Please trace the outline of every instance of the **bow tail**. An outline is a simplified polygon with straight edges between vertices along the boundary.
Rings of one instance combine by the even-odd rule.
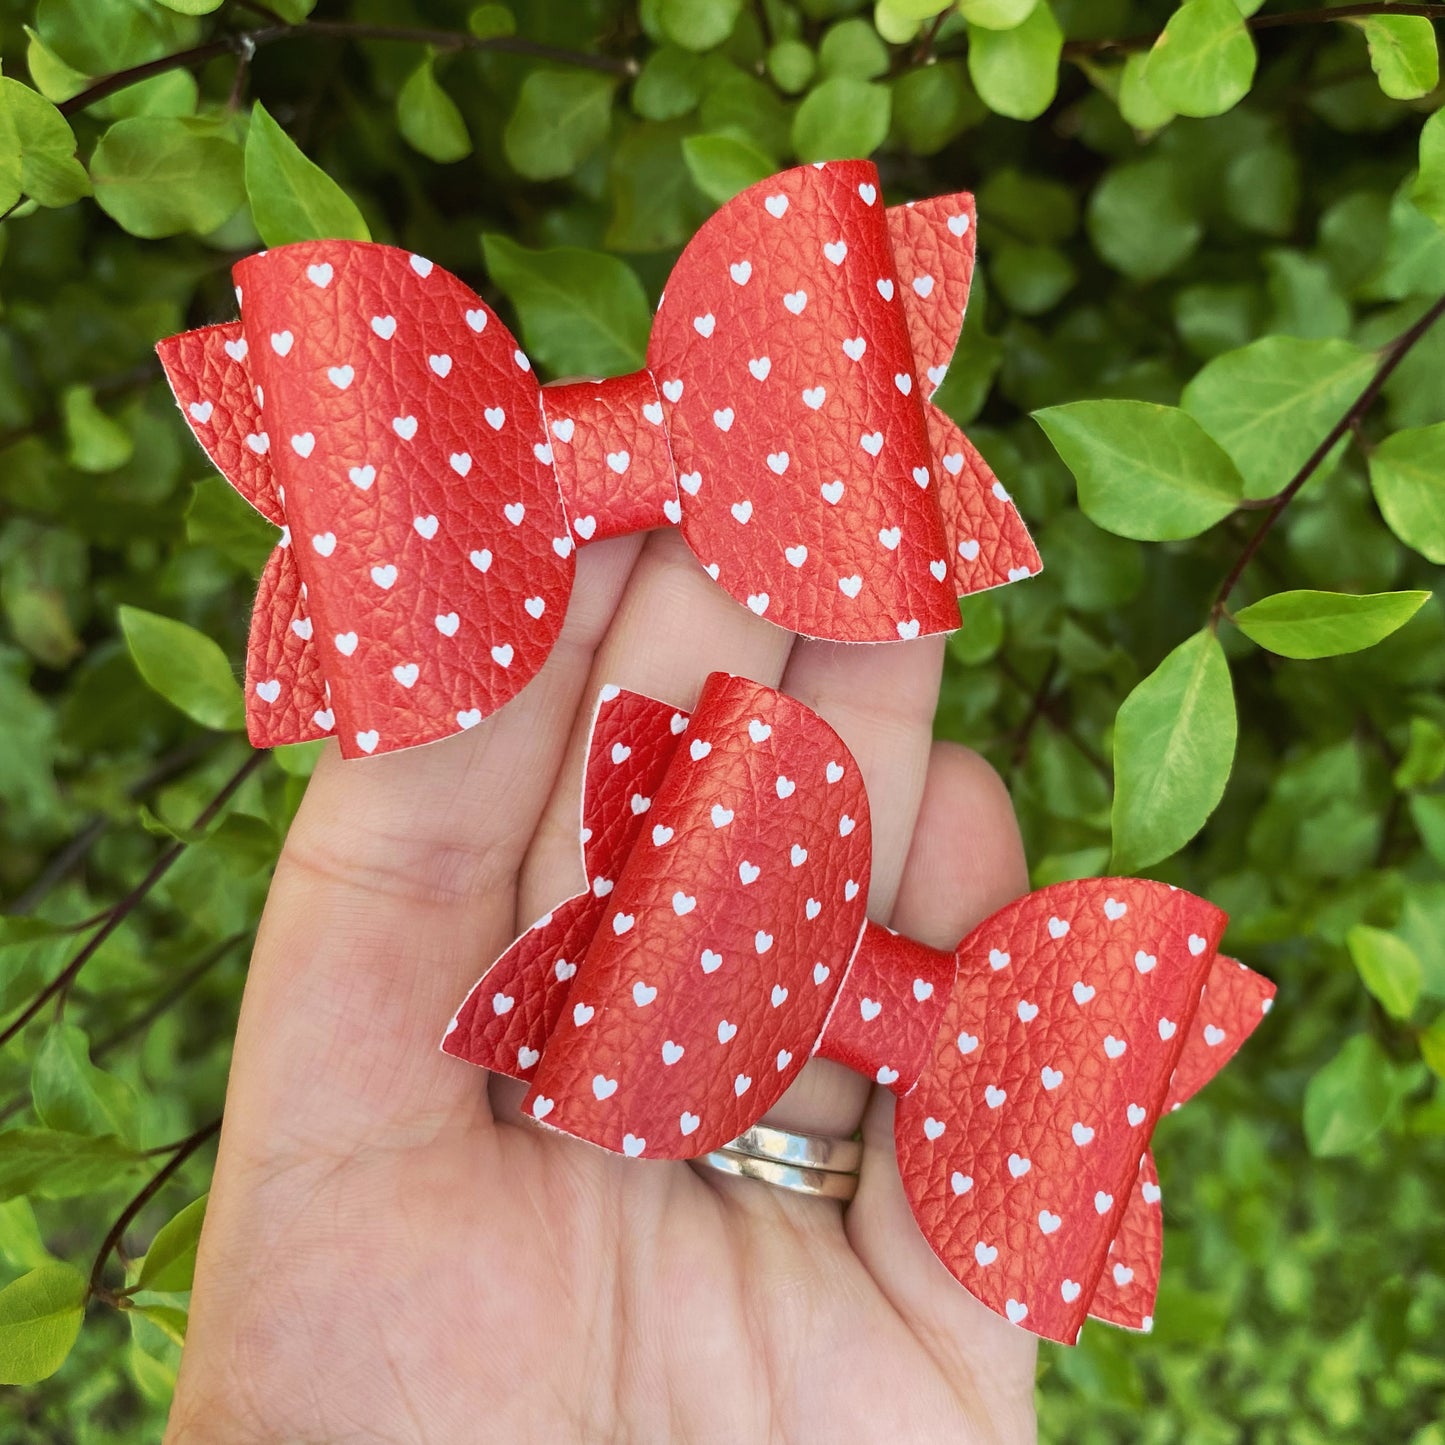
[[[441,1044],[442,1051],[488,1070],[526,1081],[532,1078],[548,1039],[562,1020],[573,977],[595,932],[603,904],[590,891],[568,899],[522,934],[477,982],[450,1023]]]
[[[240,321],[198,329],[164,339],[156,347],[159,360],[188,426],[221,474],[257,511],[280,527],[285,523],[270,457],[270,440],[262,425],[255,387],[247,362],[248,349]]]
[[[281,545],[274,549],[263,570],[251,621],[246,668],[246,712],[248,736],[255,747],[266,748],[330,737],[335,725],[327,687],[313,639],[313,624],[291,546]]]
[[[1089,1317],[1132,1330],[1146,1332],[1151,1329],[1162,1263],[1163,1226],[1157,1170],[1151,1151],[1145,1153],[1089,1306]]]
[[[958,595],[965,596],[1035,575],[1042,570],[1042,560],[1013,501],[987,463],[957,425],[938,406],[927,405],[926,414],[952,571]]]
[[[1275,995],[1275,984],[1228,956],[1216,954],[1171,1082],[1165,1110],[1178,1109],[1225,1066],[1267,1013]],[[1091,1317],[1134,1330],[1150,1330],[1162,1259],[1163,1234],[1158,1175],[1152,1152],[1146,1153],[1089,1309]]]

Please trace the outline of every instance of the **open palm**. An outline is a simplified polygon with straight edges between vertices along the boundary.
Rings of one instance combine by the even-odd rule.
[[[707,672],[720,669],[782,687],[824,716],[852,749],[868,784],[875,837],[870,915],[942,947],[1027,886],[1013,813],[994,775],[971,753],[930,742],[942,649],[937,640],[857,648],[804,641],[755,618],[711,584],[676,535],[665,533],[599,544],[583,553],[568,623],[547,668],[507,709],[468,734],[432,747],[350,765],[325,757],[290,835],[263,920],[241,1017],[187,1346],[167,1440],[176,1442],[802,1441],[1019,1441],[1033,1438],[1033,1340],[977,1304],[937,1263],[912,1220],[893,1160],[891,1097],[833,1064],[815,1059],[769,1117],[785,1127],[845,1136],[863,1124],[866,1148],[860,1192],[849,1208],[671,1164],[628,1161],[516,1121],[520,1085],[486,1077],[437,1050],[443,1027],[471,982],[519,930],[583,884],[577,834],[585,733],[597,689],[606,681],[690,707]]]

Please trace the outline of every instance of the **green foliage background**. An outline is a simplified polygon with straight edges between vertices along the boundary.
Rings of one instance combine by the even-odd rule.
[[[1021,503],[1047,562],[1044,577],[970,600],[952,650],[937,730],[983,749],[1011,780],[1038,881],[1145,867],[1228,908],[1230,949],[1279,980],[1280,1004],[1221,1080],[1158,1131],[1168,1245],[1154,1335],[1090,1327],[1077,1351],[1044,1348],[1038,1391],[1046,1440],[1445,1442],[1435,1411],[1445,1389],[1445,793],[1445,612],[1427,593],[1445,556],[1445,325],[1430,328],[1445,286],[1445,145],[1432,18],[1355,5],[1349,18],[1234,0],[885,0],[520,0],[511,8],[442,0],[181,0],[0,0],[0,894],[0,1116],[0,1380],[0,1439],[125,1442],[158,1437],[174,1377],[198,1226],[246,956],[275,856],[314,757],[304,748],[247,761],[239,679],[251,590],[271,534],[211,473],[185,432],[151,354],[157,337],[233,314],[228,264],[249,249],[312,234],[369,235],[429,254],[503,306],[545,375],[627,369],[640,363],[649,307],[683,241],[736,188],[799,159],[874,154],[890,201],[969,187],[979,194],[980,267],[967,327],[943,396]],[[150,1201],[126,1211],[148,1178],[174,1163]],[[258,1258],[255,1288],[286,1294]]]

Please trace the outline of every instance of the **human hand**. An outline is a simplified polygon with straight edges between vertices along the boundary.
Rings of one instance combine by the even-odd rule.
[[[752,616],[712,584],[674,533],[586,548],[563,636],[540,676],[504,710],[458,739],[357,764],[324,757],[287,840],[258,937],[238,1030],[220,1151],[199,1260],[189,1333],[168,1442],[377,1441],[1017,1441],[1033,1439],[1034,1340],[973,1300],[935,1258],[913,1221],[894,1162],[891,1095],[833,1063],[814,1059],[767,1119],[786,1128],[842,1137],[862,1126],[866,1149],[858,1194],[848,1208],[672,1163],[637,1163],[516,1121],[521,1085],[479,1073],[438,1051],[443,1028],[476,976],[534,918],[583,886],[577,840],[582,763],[595,693],[607,681],[690,707],[708,671],[727,670],[785,689],[826,718],[852,750],[868,784],[874,840],[869,916],[944,947],[1028,885],[1011,805],[988,765],[959,747],[931,742],[942,641],[852,647],[801,640]]]

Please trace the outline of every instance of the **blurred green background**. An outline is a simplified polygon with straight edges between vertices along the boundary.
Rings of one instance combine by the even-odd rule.
[[[1043,1348],[1038,1382],[1042,1438],[1059,1442],[1445,1442],[1445,1019],[1445,612],[1429,592],[1445,559],[1445,323],[1445,120],[1440,125],[1434,6],[1352,5],[1334,13],[1233,0],[884,0],[517,0],[509,6],[434,0],[0,0],[0,1032],[0,1380],[0,1440],[128,1442],[158,1438],[173,1384],[238,999],[271,867],[315,756],[310,747],[252,756],[241,732],[241,663],[253,582],[274,535],[209,469],[176,413],[151,351],[158,337],[234,314],[228,266],[246,251],[307,234],[371,235],[424,253],[468,280],[514,322],[544,376],[638,366],[655,294],[696,225],[740,186],[801,159],[873,155],[890,202],[966,188],[978,193],[980,262],[965,333],[942,396],[1018,500],[1045,557],[1045,576],[965,602],[936,727],[983,750],[1011,781],[1037,881],[1140,868],[1204,893],[1233,914],[1228,947],[1279,982],[1279,1005],[1224,1076],[1158,1131],[1167,1255],[1152,1337],[1089,1326],[1079,1349]]]

